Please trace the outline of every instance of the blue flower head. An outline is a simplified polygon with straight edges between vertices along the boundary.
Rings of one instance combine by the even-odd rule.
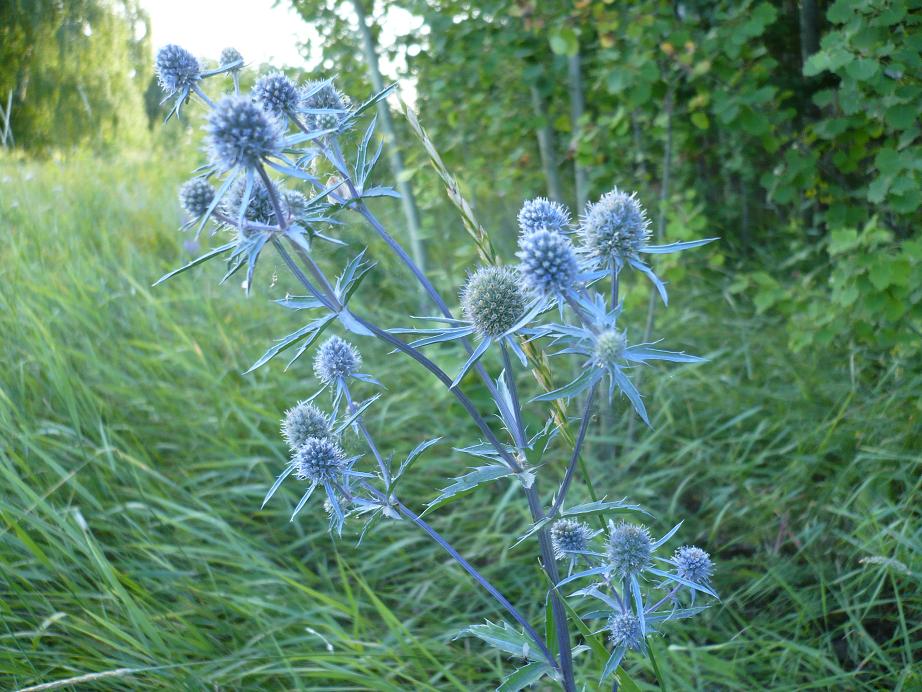
[[[320,113],[308,112],[305,117],[307,129],[318,130],[335,129],[346,116],[350,107],[349,100],[328,80],[308,81],[300,90],[300,101],[299,108],[303,111],[311,111],[322,110],[327,112]]]
[[[595,335],[594,357],[596,366],[605,368],[623,358],[627,344],[625,334],[614,328],[609,328]]]
[[[708,585],[714,568],[710,556],[706,551],[694,546],[684,546],[676,550],[673,559],[676,568],[676,574],[682,578],[703,585]]]
[[[526,304],[526,297],[521,285],[521,278],[516,268],[508,267],[485,266],[478,269],[470,276],[461,293],[461,305],[463,314],[482,336],[498,337],[515,324],[524,315]]]
[[[551,539],[555,557],[559,559],[572,556],[573,552],[579,552],[588,550],[589,541],[593,534],[589,527],[583,523],[572,519],[560,519],[551,526]]]
[[[298,448],[293,457],[293,461],[296,466],[297,477],[302,480],[307,480],[317,484],[339,483],[347,467],[345,454],[337,442],[327,437],[318,438],[310,437]]]
[[[616,188],[601,197],[596,204],[588,203],[579,228],[582,245],[582,250],[596,268],[616,265],[621,266],[631,258],[636,258],[641,249],[646,246],[650,238],[650,224],[645,210],[634,193],[629,194]]]
[[[519,270],[527,286],[539,296],[559,295],[568,291],[576,281],[579,270],[578,263],[572,244],[567,237],[555,231],[546,229],[539,229],[531,233],[520,237],[518,257],[521,261]]]
[[[238,62],[242,63],[243,57],[239,51],[231,46],[222,50],[219,60],[219,64],[222,66],[230,65]],[[243,64],[233,67],[231,71],[239,71]]]
[[[630,612],[624,612],[620,613],[613,613],[608,620],[608,628],[612,642],[616,646],[623,645],[629,649],[638,650],[642,648],[643,638],[643,632],[639,618]]]
[[[243,96],[230,95],[222,98],[211,112],[206,127],[207,136],[214,162],[221,168],[225,170],[238,166],[256,168],[264,158],[280,154],[284,144],[282,126],[258,104]]]
[[[613,570],[621,576],[626,577],[636,576],[645,569],[650,566],[653,548],[653,542],[648,530],[643,526],[622,522],[618,525],[610,524],[610,531],[608,551],[609,562]]]
[[[155,65],[159,83],[162,89],[169,94],[192,87],[200,78],[200,66],[198,60],[188,51],[175,44],[169,44],[162,47],[157,53]]]
[[[609,312],[603,296],[596,294],[590,297],[579,295],[572,296],[573,303],[577,304],[585,322],[583,326],[548,324],[534,331],[539,336],[553,336],[555,343],[562,343],[566,347],[557,353],[584,355],[586,359],[577,378],[565,386],[538,396],[534,400],[551,400],[559,398],[571,398],[595,386],[607,376],[609,380],[609,400],[613,397],[615,389],[620,390],[630,401],[636,412],[649,425],[649,419],[642,397],[628,376],[627,371],[633,364],[642,364],[657,360],[682,363],[697,363],[705,359],[683,353],[658,349],[647,343],[628,345],[625,332],[617,329],[617,320],[620,314],[620,306]]]
[[[251,187],[249,200],[244,211],[244,218],[249,221],[266,224],[275,223],[275,210],[269,193],[265,185],[261,180],[257,180]],[[231,187],[226,196],[221,203],[226,214],[234,219],[238,218],[246,189],[246,180],[239,179]],[[285,208],[286,191],[273,181],[272,188],[283,209]]]
[[[179,197],[180,203],[184,210],[192,217],[199,217],[206,213],[209,207],[214,199],[215,191],[214,187],[201,177],[196,177],[185,182],[181,187],[179,191]]]
[[[704,245],[717,239],[711,238],[660,245],[650,245],[651,233],[649,219],[636,194],[623,192],[616,187],[604,195],[595,203],[588,203],[577,230],[580,240],[580,253],[584,260],[587,269],[596,270],[607,269],[616,275],[627,265],[645,274],[657,289],[664,303],[669,303],[664,283],[640,257],[641,254],[669,254]]]
[[[262,105],[266,111],[277,117],[282,117],[295,108],[299,101],[299,93],[294,83],[281,72],[274,72],[261,77],[255,84],[253,90],[254,96]]]
[[[517,219],[522,233],[527,234],[543,229],[557,231],[564,231],[570,224],[570,213],[566,206],[558,202],[551,201],[546,198],[540,197],[525,202],[519,211]]]
[[[361,356],[357,349],[351,344],[338,336],[332,336],[320,346],[314,361],[314,373],[325,384],[330,384],[355,373],[361,364]]]
[[[333,436],[333,431],[330,418],[311,402],[303,401],[287,411],[282,422],[281,430],[282,434],[292,451],[296,451],[300,448],[311,438],[325,438]]]

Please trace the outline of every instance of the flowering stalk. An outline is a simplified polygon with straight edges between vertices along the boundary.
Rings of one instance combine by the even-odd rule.
[[[471,273],[460,297],[462,317],[456,318],[433,284],[368,208],[366,199],[399,196],[391,189],[369,181],[382,148],[372,151],[374,120],[360,139],[354,161],[346,158],[341,144],[366,111],[387,96],[387,89],[355,107],[327,79],[298,85],[278,71],[259,77],[250,95],[239,94],[240,54],[227,49],[217,70],[204,71],[197,59],[174,45],[158,53],[158,75],[176,114],[194,93],[210,110],[206,132],[212,160],[179,193],[197,236],[211,223],[216,232],[230,232],[234,238],[166,276],[164,280],[223,253],[229,259],[225,280],[244,267],[249,292],[261,251],[270,244],[308,294],[276,301],[285,308],[314,313],[312,320],[271,347],[251,371],[299,343],[290,366],[334,324],[359,337],[375,337],[416,361],[452,393],[479,430],[482,440],[455,450],[476,457],[482,465],[456,479],[428,504],[430,512],[485,484],[509,477],[522,486],[533,522],[519,542],[537,536],[541,564],[552,586],[549,593],[556,643],[556,656],[525,617],[442,536],[401,501],[396,489],[417,458],[440,439],[422,441],[396,469],[374,440],[364,418],[381,394],[359,401],[352,387],[382,385],[371,375],[359,371],[363,360],[357,348],[339,336],[328,337],[317,350],[313,367],[322,389],[287,412],[282,429],[292,457],[265,496],[264,506],[291,477],[307,485],[290,518],[295,520],[316,491],[325,494],[331,527],[339,534],[350,517],[366,517],[363,533],[382,520],[409,520],[443,548],[509,614],[522,631],[506,623],[470,626],[465,632],[528,662],[530,675],[549,676],[571,692],[578,687],[569,630],[572,617],[591,620],[600,616],[581,607],[595,598],[605,604],[605,628],[614,647],[602,670],[603,679],[614,673],[627,649],[645,651],[646,633],[667,620],[691,615],[701,609],[679,607],[698,592],[713,596],[710,557],[698,548],[684,547],[663,562],[675,568],[671,573],[654,566],[653,554],[679,527],[654,543],[645,527],[610,522],[594,532],[581,520],[620,511],[642,511],[622,501],[596,500],[586,468],[582,474],[593,502],[566,506],[601,381],[608,379],[609,400],[620,391],[644,422],[651,423],[645,406],[629,375],[633,367],[653,361],[700,362],[698,357],[629,342],[620,324],[619,273],[628,266],[648,276],[665,302],[665,285],[639,256],[694,248],[711,240],[650,246],[648,222],[637,197],[615,189],[587,207],[571,240],[571,213],[561,204],[540,199],[527,201],[520,210],[519,266],[488,265]],[[343,244],[326,230],[341,209],[355,210],[410,270],[440,312],[424,319],[434,327],[385,328],[351,309],[349,302],[372,267],[359,252],[332,282],[315,261],[320,243]],[[573,382],[523,401],[516,380],[515,361],[526,367],[538,339],[560,347],[554,355],[580,357],[581,371]],[[568,452],[569,462],[547,512],[537,482],[554,454],[562,400],[586,396],[579,431]],[[504,431],[495,432],[461,386],[470,371],[476,372],[492,398]],[[433,343],[459,342],[466,361],[458,373],[452,376],[420,350]],[[525,423],[525,406],[550,401],[555,411],[542,429],[531,433]],[[219,73],[233,76],[234,93],[213,101],[200,82]],[[356,431],[375,460],[367,471],[361,454],[350,456],[349,429]],[[504,368],[495,381],[481,360],[495,346]],[[326,187],[317,178],[315,161],[328,163],[337,174]],[[592,576],[600,580],[568,596],[562,586]],[[612,277],[609,301],[593,287],[604,276]],[[327,413],[311,401],[325,390],[333,396]],[[661,583],[643,590],[638,577],[656,575]],[[667,591],[652,607],[644,604],[650,590]],[[567,578],[560,578],[558,560],[568,561]],[[575,599],[569,617],[563,599]]]

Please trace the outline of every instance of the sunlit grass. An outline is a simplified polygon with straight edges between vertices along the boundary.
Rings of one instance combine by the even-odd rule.
[[[237,279],[218,287],[219,267],[209,267],[151,290],[151,282],[184,259],[173,175],[159,164],[82,159],[62,164],[0,162],[0,326],[3,369],[0,378],[0,687],[12,689],[94,673],[106,675],[80,684],[80,689],[203,688],[442,690],[490,689],[511,664],[473,641],[451,639],[462,627],[498,614],[446,557],[407,525],[384,525],[356,548],[354,535],[331,541],[324,516],[315,511],[288,522],[295,491],[283,490],[262,513],[257,510],[265,490],[285,460],[277,423],[283,409],[315,388],[307,358],[284,375],[278,363],[244,378],[240,375],[274,338],[298,327],[298,317],[271,305],[288,287],[269,254],[260,266],[254,298],[244,298]],[[707,365],[647,371],[645,383],[655,426],[624,451],[623,405],[595,425],[591,446],[600,492],[641,502],[655,513],[659,529],[685,517],[685,537],[710,548],[719,568],[714,581],[724,600],[697,620],[675,623],[655,646],[661,670],[672,689],[914,689],[922,683],[912,661],[919,659],[922,442],[919,365],[880,363],[846,351],[792,356],[781,325],[724,300],[720,276],[701,275],[695,294],[678,295],[659,325],[669,341],[713,357]],[[467,463],[449,448],[477,438],[446,393],[430,385],[404,360],[362,343],[370,368],[389,388],[369,422],[377,439],[397,456],[437,433],[448,439],[422,462],[404,492],[419,507]],[[500,484],[437,512],[433,521],[536,621],[543,608],[533,545],[507,549],[528,525],[514,489]],[[375,245],[373,257],[386,262],[363,289],[363,308],[381,314],[406,279]],[[455,247],[433,259],[457,279]],[[653,683],[645,663],[635,660],[635,679]],[[448,348],[434,351],[448,362],[459,357]]]

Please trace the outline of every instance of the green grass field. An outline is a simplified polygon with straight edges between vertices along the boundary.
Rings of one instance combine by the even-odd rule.
[[[354,531],[332,541],[317,503],[289,524],[295,491],[286,488],[260,513],[261,498],[286,459],[277,424],[283,409],[315,390],[308,357],[284,373],[276,362],[250,376],[240,374],[273,340],[299,326],[297,316],[268,302],[288,289],[282,266],[267,252],[251,299],[243,296],[238,279],[219,287],[220,267],[210,266],[151,290],[153,280],[184,260],[175,192],[178,177],[143,159],[113,163],[87,158],[61,163],[0,162],[0,335],[3,366],[0,385],[0,690],[16,689],[93,674],[95,678],[61,685],[72,689],[264,689],[489,690],[513,665],[475,640],[452,638],[466,625],[501,615],[444,554],[406,523],[383,524],[357,548]],[[781,320],[760,316],[724,290],[730,277],[701,269],[686,276],[670,310],[658,317],[662,337],[714,360],[704,366],[651,370],[643,379],[656,431],[637,430],[636,442],[614,458],[611,449],[625,446],[622,402],[593,427],[589,458],[600,492],[637,501],[655,513],[655,533],[685,518],[683,536],[712,550],[722,601],[698,619],[673,623],[656,643],[657,658],[668,689],[922,689],[922,523],[922,370],[917,363],[890,363],[846,350],[791,354]],[[363,344],[369,368],[389,389],[368,422],[381,443],[398,457],[436,433],[448,439],[417,466],[404,496],[418,509],[470,462],[449,448],[477,440],[458,406],[403,358]],[[516,487],[500,482],[434,514],[433,523],[537,622],[543,606],[534,545],[508,549],[529,521]],[[397,295],[409,281],[387,260],[363,288],[363,308],[398,324]],[[449,295],[473,253],[457,223],[450,251],[437,257],[439,282]],[[626,667],[640,685],[656,685],[648,663],[633,657]],[[459,355],[444,348],[437,356],[454,367]],[[561,461],[541,473],[557,479],[566,462]],[[486,407],[486,396],[471,385],[471,394]]]

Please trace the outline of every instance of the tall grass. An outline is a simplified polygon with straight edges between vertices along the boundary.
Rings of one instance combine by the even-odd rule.
[[[290,286],[274,283],[272,259],[260,267],[256,296],[247,300],[237,285],[217,287],[220,267],[206,268],[151,291],[150,282],[183,260],[174,192],[178,180],[157,163],[79,159],[63,163],[0,162],[0,484],[0,689],[16,689],[60,680],[75,689],[489,689],[507,663],[472,640],[450,640],[463,626],[498,614],[457,569],[408,525],[385,524],[356,550],[354,536],[330,542],[324,517],[310,512],[289,524],[284,501],[257,512],[266,487],[285,461],[276,425],[283,409],[314,390],[308,359],[293,366],[295,376],[280,377],[277,365],[243,378],[239,376],[273,338],[297,326],[297,316],[269,304]],[[704,367],[650,372],[644,377],[657,427],[625,451],[618,404],[610,428],[594,427],[591,459],[610,497],[626,495],[652,509],[663,529],[674,518],[687,517],[685,536],[713,548],[722,602],[693,623],[678,623],[655,643],[660,670],[673,689],[918,689],[922,612],[920,365],[884,362],[842,349],[793,358],[781,324],[725,299],[722,276],[700,274],[696,294],[679,295],[660,327],[673,343],[708,347],[714,362]],[[398,358],[377,374],[390,390],[370,421],[375,436],[399,456],[433,433],[448,438],[417,470],[405,496],[422,500],[467,462],[449,450],[477,437],[446,395],[434,388],[421,392],[415,366]],[[528,518],[508,500],[515,489],[498,484],[465,503],[440,509],[432,521],[536,620],[544,603],[527,601],[537,568],[531,545],[497,551],[525,530]],[[363,289],[366,309],[378,311],[400,291],[400,269],[386,264]],[[438,253],[444,288],[460,279],[457,258],[471,258],[460,230]],[[652,686],[652,672],[638,659],[631,675]]]

